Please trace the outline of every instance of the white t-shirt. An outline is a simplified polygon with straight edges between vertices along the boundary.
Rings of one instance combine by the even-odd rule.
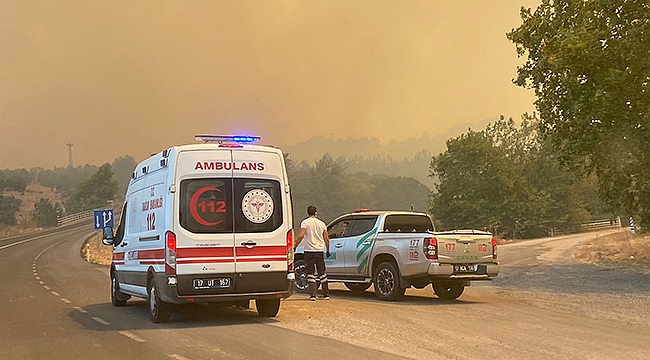
[[[301,222],[301,229],[306,229],[305,235],[303,239],[304,245],[304,251],[308,251],[315,252],[319,251],[322,252],[325,248],[325,244],[323,236],[323,232],[326,231],[326,226],[324,222],[317,218],[313,217],[309,217]]]

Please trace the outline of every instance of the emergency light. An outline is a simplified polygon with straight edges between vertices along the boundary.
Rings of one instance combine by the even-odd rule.
[[[257,142],[262,138],[258,136],[236,135],[196,135],[195,138],[196,140],[206,142],[213,142],[222,143],[226,142],[245,143],[252,143]]]

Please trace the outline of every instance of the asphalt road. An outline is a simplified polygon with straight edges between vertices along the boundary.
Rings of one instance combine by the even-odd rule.
[[[0,359],[206,359],[217,358],[240,359],[305,359],[307,349],[317,350],[326,347],[328,356],[340,359],[394,359],[394,355],[333,340],[291,331],[271,325],[282,320],[260,318],[253,309],[248,311],[220,308],[192,307],[184,309],[174,316],[172,323],[159,325],[149,322],[145,300],[130,300],[127,307],[116,309],[110,303],[108,268],[87,263],[80,258],[80,250],[84,239],[93,232],[91,224],[62,229],[54,234],[37,234],[0,240],[0,281],[2,288],[0,295]]]
[[[494,282],[474,283],[457,301],[444,301],[435,297],[430,288],[408,290],[402,302],[382,302],[375,299],[372,289],[360,295],[349,293],[340,284],[333,284],[332,300],[311,302],[303,295],[295,295],[283,302],[279,315],[273,319],[260,318],[255,311],[196,306],[184,308],[174,314],[169,324],[153,324],[149,321],[145,301],[133,299],[124,308],[113,308],[110,303],[108,268],[86,263],[79,255],[84,238],[93,232],[91,224],[0,240],[0,359],[284,359],[314,358],[327,359],[646,359],[650,353],[650,314],[650,282],[649,276],[577,264],[569,257],[573,247],[598,233],[551,239],[543,239],[503,246],[499,250],[502,272]]]

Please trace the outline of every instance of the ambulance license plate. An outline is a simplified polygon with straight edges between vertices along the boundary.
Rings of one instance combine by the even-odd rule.
[[[476,265],[472,264],[470,265],[454,265],[454,272],[456,273],[471,272],[475,272],[476,270]]]
[[[193,279],[193,285],[195,290],[214,289],[230,288],[230,278],[211,278],[209,279]]]

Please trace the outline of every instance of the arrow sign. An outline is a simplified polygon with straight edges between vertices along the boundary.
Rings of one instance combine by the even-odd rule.
[[[114,218],[112,209],[106,209],[104,210],[94,210],[93,215],[94,213],[94,230],[101,230],[105,227],[114,227]]]

